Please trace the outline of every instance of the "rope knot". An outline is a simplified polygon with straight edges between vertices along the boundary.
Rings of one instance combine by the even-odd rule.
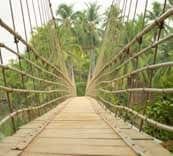
[[[19,40],[15,35],[14,39],[14,43],[18,44],[19,42]]]
[[[140,44],[142,44],[143,38],[143,36],[139,36],[139,34],[136,38],[136,41]]]
[[[156,25],[161,29],[165,28],[164,27],[164,21],[161,21],[158,17],[155,21]]]
[[[6,46],[2,43],[0,43],[0,47],[2,47],[2,48]]]
[[[26,51],[29,52],[31,51],[31,49],[28,45],[26,48],[27,48]]]

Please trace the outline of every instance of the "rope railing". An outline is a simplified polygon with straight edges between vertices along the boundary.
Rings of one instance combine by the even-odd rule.
[[[139,1],[134,2],[135,9],[131,9],[132,1],[129,0],[129,3],[125,0],[124,0],[122,6],[118,3],[114,7],[120,7],[121,12],[116,18],[120,17],[119,21],[121,28],[117,28],[117,34],[112,34],[118,37],[114,42],[110,41],[112,43],[116,46],[109,48],[110,44],[102,49],[99,50],[103,52],[98,59],[95,70],[92,77],[88,81],[85,95],[93,97],[100,101],[102,104],[107,106],[107,108],[116,113],[120,112],[120,117],[126,120],[129,113],[130,122],[141,131],[144,130],[144,126],[148,126],[148,125],[160,130],[164,130],[169,132],[173,132],[173,126],[162,123],[148,116],[147,111],[148,107],[152,107],[157,102],[162,99],[171,99],[173,94],[173,87],[169,85],[156,84],[156,81],[162,80],[162,72],[166,78],[169,78],[169,74],[172,70],[173,66],[173,62],[170,57],[162,59],[161,56],[166,52],[161,48],[169,44],[173,37],[172,31],[168,32],[164,31],[165,26],[173,15],[173,7],[167,8],[167,0],[164,0],[163,9],[158,17],[148,22],[146,19],[147,15],[148,0],[145,1],[145,9],[142,15],[137,16],[137,9]],[[140,29],[132,36],[128,37],[128,26],[132,26],[136,29],[138,17],[142,22]],[[111,28],[105,30],[105,39],[111,32]],[[112,55],[108,56],[106,55],[107,49],[111,49]],[[106,46],[106,40],[103,40],[103,45]],[[138,105],[141,109],[139,110],[134,106]],[[106,20],[108,24],[111,17]],[[140,60],[144,60],[140,65]],[[133,10],[135,13],[129,12]],[[134,118],[130,118],[133,114]],[[160,73],[159,77],[156,76]],[[120,35],[127,35],[127,36],[122,36]],[[122,115],[124,112],[125,116]]]
[[[12,26],[8,25],[4,20],[0,18],[0,27],[7,33],[14,38],[15,49],[10,45],[1,41],[0,46],[0,70],[2,71],[0,74],[0,91],[2,94],[1,98],[5,98],[5,102],[6,114],[0,114],[0,129],[4,134],[6,131],[4,126],[10,127],[14,133],[20,124],[17,120],[20,114],[27,115],[28,119],[27,122],[33,118],[31,113],[34,113],[37,117],[44,113],[54,107],[60,102],[75,95],[76,91],[74,81],[73,82],[67,73],[65,62],[61,62],[57,64],[58,61],[64,61],[63,54],[61,55],[61,59],[58,57],[62,51],[60,50],[58,37],[56,27],[56,22],[52,23],[55,19],[53,18],[53,14],[51,6],[51,2],[47,0],[39,0],[33,1],[29,4],[28,0],[24,1],[20,0],[19,2],[24,33],[24,37],[20,34],[17,33],[17,29],[15,13],[13,5],[13,1],[9,0],[9,4],[12,22]],[[45,31],[49,35],[45,37],[47,47],[46,56],[42,51],[40,51],[35,42],[33,37],[37,36],[37,30],[41,29]],[[8,62],[7,64],[4,64],[4,53],[9,53],[13,54],[18,58],[12,63]],[[28,30],[28,26],[26,23],[26,17],[29,24],[29,30],[33,39],[29,43]],[[34,18],[36,27],[35,30],[33,28],[34,22],[31,16],[31,6],[33,9]],[[49,60],[49,55],[51,55],[54,54],[54,58],[57,57],[57,62]],[[21,45],[26,48],[25,53],[24,53],[24,48],[21,51],[20,45]],[[28,16],[25,16],[25,9]],[[63,67],[60,66],[62,63]],[[12,80],[15,79],[15,82]],[[36,9],[38,6],[38,10]]]
[[[173,10],[172,8],[166,11],[166,12],[156,19],[150,24],[147,26],[140,32],[126,45],[125,45],[123,49],[109,61],[98,71],[96,71],[92,79],[89,81],[88,86],[88,87],[93,84],[91,83],[97,80],[99,76],[101,76],[106,69],[110,66],[123,54],[128,52],[128,51],[134,44],[139,42],[142,37],[143,39],[143,36],[149,32],[154,28],[157,26],[162,26],[162,25],[166,19],[173,15]]]
[[[118,110],[127,112],[133,114],[136,118],[140,118],[141,119],[149,124],[151,124],[151,125],[160,129],[165,130],[171,132],[173,132],[173,126],[169,126],[153,120],[149,118],[148,117],[141,114],[136,111],[133,111],[135,110],[129,108],[125,106],[115,105],[111,103],[108,101],[107,101],[101,97],[98,97],[98,101],[99,100],[104,103],[107,104],[112,107]]]
[[[19,34],[14,31],[4,22],[2,21],[4,20],[0,19],[0,26],[2,27],[10,33],[17,39],[21,41],[25,46],[27,46],[28,49],[38,58],[47,65],[51,67],[53,69],[59,73],[57,74],[59,74],[63,77],[65,81],[69,83],[69,85],[73,86],[71,83],[70,79],[65,76],[62,71],[61,71],[55,66],[48,62],[45,58],[38,54],[40,53],[33,47],[24,40]]]
[[[4,44],[0,43],[0,47],[2,48],[6,48],[5,49],[19,57],[19,58],[24,60],[29,64],[33,66],[43,72],[50,75],[51,76],[52,76],[57,79],[59,80],[63,80],[62,77],[60,77],[55,74],[51,72],[50,72],[44,68],[43,68],[39,65],[36,64],[22,55],[19,54],[12,49],[7,46]],[[31,75],[26,73],[26,72],[20,70],[7,66],[5,66],[1,65],[1,68],[4,68],[9,69],[14,71],[14,70],[19,73],[21,74],[29,77],[35,79],[46,82],[47,83],[57,84],[58,86],[58,84],[63,86],[66,87],[67,87],[67,86],[66,82],[65,84],[56,83],[52,81],[42,79]]]
[[[157,41],[151,45],[143,49],[137,53],[133,54],[135,55],[128,58],[130,59],[128,59],[121,64],[119,65],[115,68],[114,68],[110,71],[106,73],[103,73],[99,78],[100,80],[103,76],[104,77],[114,72],[115,71],[119,70],[124,66],[129,63],[131,63],[129,62],[137,58],[138,57],[139,57],[147,52],[149,52],[149,50],[159,45],[160,44],[161,44],[173,38],[173,34],[171,34],[167,36],[162,39],[161,39],[158,41]]]
[[[13,117],[14,117],[22,113],[34,110],[38,110],[53,104],[54,103],[62,99],[68,98],[71,96],[68,95],[66,96],[60,97],[52,100],[41,105],[33,107],[26,108],[20,109],[16,111],[15,111],[4,118],[0,121],[0,127]]]
[[[22,89],[12,88],[8,87],[0,86],[0,90],[5,91],[11,93],[11,92],[26,93],[36,93],[40,94],[40,93],[44,94],[47,93],[48,94],[60,92],[60,93],[65,92],[69,93],[68,92],[67,90],[36,90]]]
[[[157,88],[127,88],[129,89],[125,89],[113,91],[103,89],[99,89],[99,91],[110,94],[115,94],[129,92],[137,92],[137,93],[141,92],[145,93],[145,92],[149,93],[147,92],[152,93],[161,93],[166,94],[164,93],[170,94],[168,93],[173,93],[173,88],[163,88],[165,89]]]
[[[0,47],[3,48],[4,48],[13,54],[24,60],[28,63],[36,68],[41,71],[45,73],[46,74],[50,75],[50,76],[54,77],[55,81],[56,79],[61,80],[63,79],[59,76],[49,71],[45,68],[43,68],[39,65],[33,62],[29,59],[28,59],[22,55],[19,54],[15,51],[9,47],[2,43],[0,43]]]
[[[146,70],[153,70],[163,67],[172,67],[173,65],[173,61],[169,62],[168,62],[151,65],[148,65],[142,68],[140,68],[131,72],[121,76],[112,80],[108,81],[101,81],[98,85],[106,83],[109,83],[119,81],[124,79],[127,78],[131,77],[133,75],[138,74]]]
[[[0,67],[1,69],[10,70],[22,75],[35,80],[43,82],[49,84],[57,85],[67,87],[63,84],[51,81],[37,77],[34,76],[25,72],[20,70],[16,68],[11,67],[7,65],[0,65]]]

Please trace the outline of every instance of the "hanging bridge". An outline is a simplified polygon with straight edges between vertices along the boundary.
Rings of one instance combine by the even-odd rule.
[[[53,14],[52,7],[50,0],[38,0],[38,6],[35,5],[33,0],[29,2],[32,4],[29,6],[28,0],[26,0],[26,11],[23,0],[19,0],[22,22],[24,33],[24,38],[16,29],[16,24],[14,10],[15,5],[12,0],[9,0],[10,13],[12,21],[12,25],[7,24],[5,20],[0,19],[0,28],[14,38],[15,49],[0,40],[0,57],[1,79],[0,90],[1,94],[5,96],[9,111],[0,121],[0,131],[8,134],[0,142],[0,156],[16,156],[20,155],[37,156],[51,156],[56,155],[61,156],[135,156],[139,155],[144,156],[169,156],[172,154],[161,145],[161,141],[144,132],[145,125],[151,126],[158,130],[162,130],[173,133],[173,127],[154,120],[146,115],[146,108],[148,104],[152,103],[153,96],[170,96],[173,92],[173,88],[164,88],[153,86],[154,74],[161,69],[165,70],[173,66],[173,61],[157,62],[159,46],[172,39],[173,34],[162,34],[168,19],[172,18],[173,12],[173,7],[167,8],[166,0],[164,2],[162,14],[147,25],[146,26],[145,21],[148,3],[148,0],[145,1],[145,8],[143,18],[142,29],[134,35],[132,39],[115,49],[117,52],[109,61],[105,61],[104,47],[101,51],[94,69],[90,70],[86,90],[86,96],[82,97],[77,97],[74,74],[73,70],[69,72],[66,65],[62,47],[56,30],[57,26],[56,20]],[[40,19],[41,25],[45,25],[50,36],[45,42],[49,42],[49,56],[39,51],[33,46],[38,43],[30,43],[27,31],[27,22],[25,18],[26,13],[28,17],[29,29],[34,37],[34,32],[31,14],[34,15],[36,26],[39,26],[38,18]],[[139,0],[124,0],[120,9],[121,20],[124,25],[129,21],[135,19],[139,5]],[[14,66],[4,63],[4,52],[9,52],[17,57],[17,65]],[[121,99],[123,95],[128,96],[127,101],[122,104],[113,103],[111,99],[112,95],[117,96]],[[145,55],[151,55],[151,62],[142,66],[138,62]],[[143,42],[148,33],[154,31],[152,43],[148,43],[144,47]],[[131,105],[136,102],[143,103],[143,111],[136,111]],[[18,86],[14,87],[13,82],[9,77],[12,72],[19,80]],[[148,83],[140,83],[140,75],[144,75],[148,72]],[[105,38],[110,35],[109,30],[113,27],[107,23],[105,34]],[[21,45],[27,49],[24,56],[20,50]],[[131,18],[132,2],[135,7],[133,10],[134,14]],[[122,3],[118,0],[111,5],[119,5]],[[118,45],[121,36],[119,38],[113,43]],[[135,68],[128,68],[131,63]],[[17,104],[13,100],[17,98]],[[27,80],[31,80],[28,85]],[[38,17],[37,17],[36,11],[38,11]]]

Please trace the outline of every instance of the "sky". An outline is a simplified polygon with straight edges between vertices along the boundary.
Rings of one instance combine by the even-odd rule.
[[[99,13],[102,15],[108,7],[112,4],[112,0],[63,0],[51,0],[54,15],[59,5],[63,3],[73,5],[74,10],[82,10],[86,8],[86,4],[88,3],[97,2],[99,6],[100,4],[100,9]],[[14,12],[14,16],[16,28],[16,32],[18,32],[21,36],[25,38],[21,13],[19,0],[12,0],[13,8]],[[0,17],[5,23],[10,25],[12,28],[12,20],[10,14],[9,0],[1,0],[0,5]],[[3,43],[7,45],[11,48],[15,49],[16,47],[14,43],[14,38],[5,31],[0,26],[0,43]],[[2,56],[3,56],[4,64],[6,64],[12,59],[16,59],[16,56],[5,50],[1,48]],[[24,9],[24,16],[26,20],[27,34],[29,39],[30,36],[31,31],[29,26],[29,22],[26,5],[26,0],[22,0],[23,5]],[[33,26],[35,27],[36,25],[35,19],[34,17],[32,4],[32,0],[28,0],[29,6],[29,8],[31,12],[31,21]],[[33,0],[33,1],[35,5],[37,18],[38,24],[40,26],[41,22],[38,18],[39,16],[38,5],[40,1],[48,1],[46,0]],[[144,9],[145,4],[145,0],[139,0],[139,2],[137,12],[138,13],[142,12]],[[25,46],[24,46],[20,43],[19,45],[20,53],[23,53]],[[151,4],[154,0],[149,0],[149,4],[148,9],[152,8],[151,7]],[[134,8],[136,0],[132,0],[132,8]],[[122,6],[123,0],[120,0],[120,7]],[[163,3],[164,0],[156,0],[157,1]],[[127,7],[128,8],[130,0],[128,0]],[[133,9],[131,13],[131,17],[133,14]]]

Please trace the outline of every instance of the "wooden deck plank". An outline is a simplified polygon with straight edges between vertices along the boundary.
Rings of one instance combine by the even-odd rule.
[[[77,120],[84,121],[82,120],[87,121],[91,121],[91,120],[93,121],[100,120],[100,117],[94,113],[69,113],[71,112],[67,113],[69,114],[63,113],[56,117],[53,121],[62,121],[60,120],[64,121],[63,120],[67,121],[65,120],[70,121],[70,120],[72,121],[76,120],[77,122]]]
[[[48,143],[44,145],[45,146],[41,145],[33,146],[32,148],[28,148],[26,152],[39,153],[48,153],[56,155],[62,154],[71,155],[88,155],[95,156],[93,155],[107,156],[111,155],[124,156],[134,156],[134,152],[128,147],[126,146],[120,147],[122,146],[97,146],[79,145],[81,144],[73,145],[65,145],[61,144],[57,146],[58,145],[53,146],[51,143],[51,147]]]
[[[104,155],[110,156],[108,155],[134,156],[136,155],[134,151],[121,139],[119,135],[114,132],[105,121],[100,118],[95,112],[90,102],[87,98],[83,97],[84,98],[74,98],[46,127],[42,132],[25,151],[23,155],[31,154],[32,155],[40,155],[45,153],[49,154],[58,155],[93,155],[91,156],[98,155]]]
[[[170,152],[163,148],[160,144],[156,144],[156,143],[155,141],[147,140],[135,140],[134,142],[142,147],[146,152],[146,156],[156,156],[154,155],[159,156],[170,156]]]
[[[102,132],[104,133],[97,133],[99,132],[95,133],[82,133],[77,130],[75,131],[77,132],[72,132],[69,130],[65,132],[61,132],[54,130],[46,130],[42,132],[40,136],[42,137],[57,138],[86,138],[90,139],[94,138],[101,139],[99,138],[104,139],[110,139],[112,138],[117,139],[121,137],[113,133],[108,133]]]
[[[101,105],[99,105],[97,101],[91,98],[88,98],[94,103],[94,107],[96,111],[105,121],[109,123],[114,130],[119,133],[120,136],[124,138],[127,143],[131,143],[129,145],[135,149],[140,155],[149,156],[155,156],[153,155],[162,156],[172,156],[173,154],[172,154],[167,150],[162,147],[159,143],[160,142],[147,134],[143,132],[141,132],[126,122],[125,123],[122,119],[116,118],[114,118],[114,114],[112,113],[108,110],[103,111],[103,109]]]
[[[28,156],[55,156],[55,154],[45,153],[37,153],[29,152],[25,155]],[[64,154],[66,155],[58,154],[58,156],[75,156],[73,155],[68,155]],[[57,155],[56,154],[56,156],[57,156]]]
[[[153,140],[154,138],[150,136],[143,132],[140,132],[132,128],[130,129],[121,129],[120,131],[127,135],[128,136],[129,136],[134,140]]]
[[[61,105],[42,116],[24,126],[21,127],[17,133],[12,136],[5,139],[0,143],[0,156],[20,156],[18,155],[27,156],[94,156],[136,156],[136,147],[140,146],[140,150],[142,150],[144,156],[152,156],[157,154],[157,156],[170,156],[170,153],[154,141],[152,137],[144,133],[140,133],[135,129],[131,128],[129,124],[124,122],[120,119],[114,118],[109,111],[106,111],[99,106],[96,101],[94,105],[89,99],[85,97],[79,97],[77,98],[72,98],[70,102],[63,106]],[[121,133],[129,138],[134,142],[127,144],[126,138],[122,137]],[[118,131],[117,131],[113,128],[118,128]],[[98,107],[96,111],[95,105]],[[133,146],[128,146],[131,144]]]
[[[80,145],[78,144],[82,145],[93,146],[93,145],[98,146],[126,146],[126,144],[120,139],[82,139],[72,138],[74,139],[70,138],[51,138],[39,137],[39,139],[37,139],[34,143],[33,141],[33,146],[39,144],[39,145],[43,145],[43,146],[49,142],[50,144],[55,145],[63,144],[66,145],[66,144],[71,145],[75,144],[76,145]]]

